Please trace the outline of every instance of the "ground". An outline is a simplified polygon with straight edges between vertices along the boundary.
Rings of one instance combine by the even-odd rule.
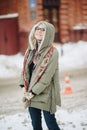
[[[87,101],[86,103],[87,99],[87,69],[83,68],[85,69],[77,69],[69,71],[68,72],[69,74],[70,86],[72,90],[72,94],[64,94],[65,88],[66,90],[65,78],[64,73],[67,73],[65,72],[64,72],[61,74],[60,75],[61,88],[61,92],[62,96],[61,95],[62,99],[62,107],[66,109],[76,110],[77,109],[87,109]]]
[[[69,74],[70,86],[72,90],[72,94],[64,94],[64,92],[66,88],[65,77],[65,73],[64,71],[59,73],[60,77],[61,94],[62,103],[62,107],[66,109],[87,109],[87,101],[86,103],[87,99],[87,69],[79,69],[77,70],[78,69],[74,70],[68,71]],[[6,114],[4,113],[9,114],[14,113],[22,111],[24,111],[22,102],[22,91],[20,87],[18,86],[19,82],[19,78],[17,75],[17,77],[9,79],[0,79],[0,114]]]
[[[66,88],[65,79],[65,75],[63,75],[67,72],[66,71],[61,72],[60,71],[59,75],[61,90],[61,94],[62,104],[61,108],[64,108],[62,109],[67,110],[71,112],[71,111],[75,110],[79,111],[77,110],[87,110],[87,69],[83,68],[85,69],[79,69],[69,70],[67,71],[69,73],[70,85],[70,89],[71,87],[72,93],[70,94],[64,94]],[[20,87],[18,86],[19,82],[19,78],[17,75],[15,78],[5,79],[0,79],[0,115],[14,115],[18,113],[25,112],[27,111],[23,108],[22,99],[22,91]],[[87,127],[87,124],[84,125]],[[86,130],[85,128],[84,130]]]

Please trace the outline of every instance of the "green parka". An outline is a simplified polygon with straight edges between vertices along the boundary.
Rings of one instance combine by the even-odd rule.
[[[29,35],[29,46],[28,48],[30,52],[34,49],[33,41],[33,37],[35,29],[35,27],[37,27],[40,23],[44,25],[46,29],[45,35],[43,40],[39,48],[38,53],[36,60],[36,64],[37,64],[35,69],[32,74],[31,81],[29,85],[29,90],[32,90],[36,95],[31,99],[30,106],[33,107],[38,108],[42,110],[50,111],[51,113],[55,113],[56,111],[56,105],[61,106],[60,88],[59,81],[58,70],[59,72],[58,67],[58,52],[56,48],[55,48],[52,56],[49,61],[49,62],[45,71],[38,82],[36,84],[35,81],[36,77],[34,76],[37,76],[37,69],[39,66],[39,61],[41,60],[42,54],[43,56],[45,52],[50,46],[51,48],[52,42],[53,44],[54,38],[55,30],[53,25],[49,23],[44,21],[41,21],[39,22],[33,26]],[[28,70],[27,70],[28,72],[30,71]],[[29,78],[29,75],[28,76]]]

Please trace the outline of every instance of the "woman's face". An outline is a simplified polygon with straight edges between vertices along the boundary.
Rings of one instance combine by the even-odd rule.
[[[44,28],[43,24],[38,25],[35,29],[35,31],[34,35],[37,40],[42,40],[44,36],[45,32],[45,26]]]

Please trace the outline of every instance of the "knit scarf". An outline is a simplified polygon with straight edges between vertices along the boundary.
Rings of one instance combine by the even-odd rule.
[[[24,59],[23,72],[23,78],[24,86],[26,90],[27,91],[28,91],[29,85],[29,73],[28,68],[29,70],[29,63],[30,65],[34,57],[34,53],[36,52],[32,51],[31,54],[27,48],[26,54],[25,52]],[[39,81],[48,64],[50,59],[52,56],[54,49],[54,47],[52,46],[47,50],[46,51],[46,52],[43,56],[40,61],[40,65],[39,69],[35,83]]]

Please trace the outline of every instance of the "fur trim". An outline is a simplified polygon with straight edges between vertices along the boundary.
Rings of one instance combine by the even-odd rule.
[[[29,35],[29,45],[32,51],[35,47],[36,42],[36,38],[35,40],[34,35],[35,29],[38,25],[43,24],[46,30],[45,33],[43,40],[42,40],[40,45],[38,49],[38,53],[40,50],[41,49],[45,47],[49,46],[53,43],[54,39],[55,30],[53,25],[45,21],[41,21],[39,22],[33,26]]]

